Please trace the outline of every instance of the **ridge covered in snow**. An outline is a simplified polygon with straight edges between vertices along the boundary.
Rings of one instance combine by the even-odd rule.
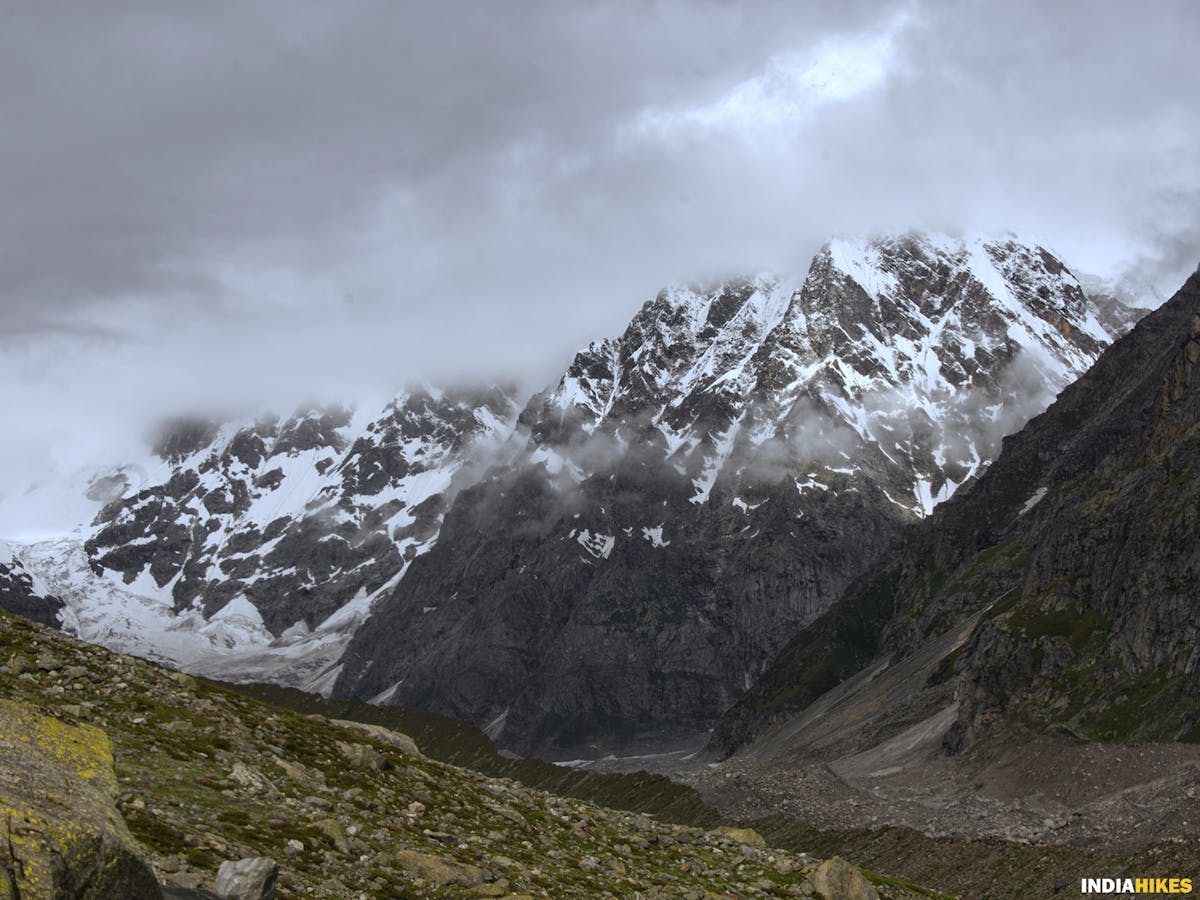
[[[893,503],[925,516],[995,454],[1000,436],[1015,429],[1080,374],[1134,318],[1104,325],[1073,274],[1049,251],[1012,240],[958,239],[939,235],[913,234],[873,240],[834,240],[821,250],[801,284],[766,275],[703,287],[671,288],[646,304],[620,338],[595,342],[579,353],[557,387],[524,412],[537,441],[559,446],[564,457],[589,444],[580,437],[606,432],[623,444],[659,442],[680,472],[692,473],[696,503],[708,503],[719,478],[736,482],[758,456],[787,457],[795,467],[843,475],[883,468],[912,474],[894,484]]]
[[[367,616],[374,600],[397,583],[412,560],[433,545],[451,492],[474,478],[475,468],[494,461],[516,422],[517,405],[501,389],[466,391],[418,390],[401,394],[376,413],[335,408],[305,410],[288,419],[244,423],[176,422],[166,429],[151,460],[92,479],[88,491],[109,491],[95,521],[72,536],[32,543],[21,550],[44,590],[66,603],[59,616],[64,628],[85,639],[206,674],[229,678],[271,680],[317,690],[330,678],[347,640]]]

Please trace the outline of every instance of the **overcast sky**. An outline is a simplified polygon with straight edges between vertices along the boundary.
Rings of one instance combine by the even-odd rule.
[[[811,255],[829,236],[921,227],[1015,231],[1044,241],[1077,268],[1114,276],[1129,268],[1166,295],[1200,259],[1200,119],[1195,54],[1200,8],[1196,2],[706,2],[371,2],[367,1],[11,3],[0,26],[0,370],[6,406],[0,491],[10,490],[31,472],[108,452],[143,421],[197,402],[234,396],[281,406],[305,394],[356,396],[416,378],[498,374],[539,382],[556,377],[578,344],[619,331],[637,307],[665,283],[740,269],[803,272]]]

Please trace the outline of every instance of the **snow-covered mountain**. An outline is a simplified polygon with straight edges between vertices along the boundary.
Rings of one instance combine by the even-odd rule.
[[[607,432],[620,443],[661,443],[676,470],[693,477],[696,503],[708,503],[718,479],[761,481],[755,468],[765,454],[810,461],[820,474],[846,474],[876,467],[896,469],[895,504],[924,515],[979,469],[1001,435],[1014,429],[1087,368],[1100,349],[1130,326],[1133,318],[1091,305],[1068,270],[1046,250],[1017,243],[912,235],[873,241],[832,241],[817,257],[799,287],[768,276],[712,286],[668,289],[641,310],[620,339],[596,342],[579,354],[557,387],[527,409],[522,419],[532,425],[534,438],[570,460],[581,437]],[[872,458],[847,466],[852,450]]]
[[[1015,241],[908,235],[877,240],[830,242],[798,284],[771,275],[665,290],[644,306],[619,338],[597,341],[579,353],[555,387],[533,399],[520,416],[530,444],[514,464],[456,498],[435,548],[385,597],[348,649],[335,693],[446,712],[490,728],[493,734],[522,749],[564,748],[595,740],[696,734],[752,682],[786,637],[821,613],[853,577],[889,546],[901,526],[928,513],[995,456],[1002,436],[1020,427],[1088,366],[1133,317],[1089,301],[1068,269],[1047,250]]]
[[[692,735],[706,728],[758,675],[788,637],[827,608],[848,582],[890,546],[901,527],[928,513],[997,455],[1000,439],[1045,407],[1135,316],[1116,303],[1092,300],[1053,253],[1012,239],[968,240],[914,234],[867,241],[833,241],[817,255],[804,279],[765,275],[665,290],[643,306],[620,337],[595,342],[578,353],[558,383],[520,408],[509,390],[419,390],[402,394],[382,409],[313,409],[287,418],[238,423],[176,422],[147,457],[90,476],[82,489],[100,511],[78,534],[16,548],[21,562],[65,628],[89,640],[223,678],[266,680],[454,714],[525,750]]]
[[[984,475],[898,542],[839,598],[832,613],[797,634],[760,680],[719,723],[709,747],[724,757],[757,738],[749,755],[775,779],[802,778],[800,766],[832,767],[867,792],[930,796],[911,779],[939,754],[957,754],[982,742],[1017,759],[1025,741],[1069,734],[1067,744],[1044,754],[1041,769],[1070,758],[1083,740],[1125,743],[1194,742],[1200,734],[1200,620],[1197,615],[1200,544],[1200,275],[1199,269],[1169,301],[1142,319],[1046,410],[1009,439]],[[977,746],[970,777],[944,789],[950,794],[988,775],[985,761],[997,755]],[[944,795],[926,807],[948,808],[956,802]],[[1135,790],[1123,779],[1118,798]]]
[[[31,544],[20,551],[47,589],[66,604],[60,615],[64,627],[78,636],[127,652],[158,658],[192,671],[232,678],[258,678],[319,689],[322,671],[335,661],[377,597],[400,580],[410,561],[433,545],[450,493],[491,461],[512,430],[519,407],[503,390],[420,390],[401,394],[381,410],[311,409],[282,421],[267,418],[253,423],[176,422],[166,429],[151,458],[93,481],[90,491],[106,490],[111,498],[83,534]]]

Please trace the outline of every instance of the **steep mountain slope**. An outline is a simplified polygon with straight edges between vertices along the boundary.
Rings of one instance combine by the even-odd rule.
[[[846,585],[889,546],[902,526],[929,512],[987,464],[1001,440],[1083,371],[1113,336],[1068,270],[1050,252],[1018,243],[910,235],[867,242],[832,242],[816,258],[798,289],[770,276],[665,291],[644,306],[619,339],[595,342],[579,354],[555,388],[533,399],[520,416],[531,440],[517,461],[456,496],[436,546],[385,596],[347,650],[336,694],[448,713],[480,725],[509,746],[548,753],[600,741],[694,739],[753,682],[787,637],[822,613]]]
[[[929,735],[944,753],[961,753],[993,736],[1061,731],[1103,741],[1200,739],[1200,637],[1196,618],[1200,561],[1195,539],[1200,523],[1200,277],[1197,272],[1173,298],[1102,355],[1093,368],[1013,438],[979,481],[914,528],[827,613],[788,645],[755,687],[718,725],[711,746],[725,755],[757,736],[776,753],[794,741],[796,716],[816,701],[859,712],[860,752],[921,721],[941,723]]]
[[[500,388],[454,391],[420,390],[400,395],[379,412],[320,409],[303,411],[284,421],[266,419],[252,423],[177,422],[165,430],[135,485],[113,476],[112,497],[83,535],[23,547],[22,555],[66,605],[61,615],[68,631],[117,649],[163,659],[198,672],[218,672],[226,677],[264,678],[317,687],[378,595],[397,583],[412,560],[434,544],[450,495],[462,483],[471,483],[509,437],[519,408]]]

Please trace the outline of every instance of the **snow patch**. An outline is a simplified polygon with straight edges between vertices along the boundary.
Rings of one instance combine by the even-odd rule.
[[[829,242],[828,248],[833,265],[839,270],[853,279],[868,295],[877,300],[896,291],[899,286],[896,276],[883,270],[880,250],[868,242],[837,239]]]
[[[403,678],[388,688],[368,699],[368,704],[379,705],[386,704],[396,693],[403,683]]]
[[[661,548],[669,545],[670,541],[663,540],[663,524],[653,527],[647,527],[643,526],[641,530],[643,539],[650,542],[652,546]]]
[[[794,483],[799,493],[803,494],[810,490],[816,489],[825,492],[829,490],[829,485],[817,481],[814,474],[810,473],[806,481],[802,482],[797,479]]]
[[[615,545],[615,535],[593,534],[585,528],[576,536],[576,541],[590,554],[595,558],[608,559],[611,552]]]
[[[1024,515],[1030,511],[1041,502],[1048,492],[1048,488],[1044,486],[1038,488],[1027,500],[1020,510],[1018,515]]]

